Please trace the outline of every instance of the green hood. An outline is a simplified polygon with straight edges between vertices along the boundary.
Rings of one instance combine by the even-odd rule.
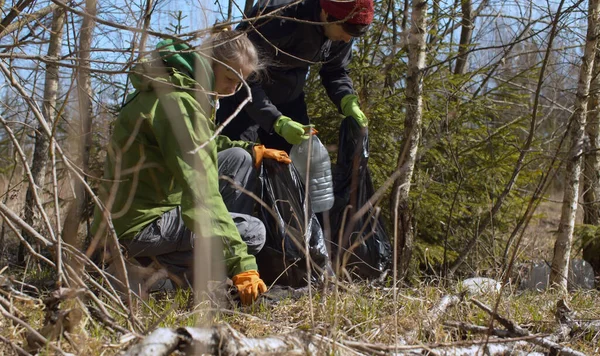
[[[185,43],[177,43],[170,39],[160,41],[157,45],[157,49],[150,60],[143,61],[134,66],[128,77],[136,91],[149,91],[161,84],[170,84],[184,89],[201,88],[208,91],[212,91],[214,87],[214,75],[211,67],[209,61]]]

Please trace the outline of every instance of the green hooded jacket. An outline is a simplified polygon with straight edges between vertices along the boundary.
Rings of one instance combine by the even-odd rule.
[[[139,64],[133,70],[129,77],[136,91],[129,96],[115,123],[107,156],[104,178],[100,193],[103,202],[110,208],[113,225],[120,240],[131,239],[146,226],[166,212],[181,205],[184,224],[199,238],[219,237],[223,244],[226,269],[229,276],[257,268],[255,258],[247,253],[247,249],[219,193],[217,152],[232,147],[241,147],[251,152],[252,143],[233,141],[224,136],[218,136],[212,141],[208,142],[214,131],[214,104],[208,95],[199,89],[213,87],[214,75],[208,62],[184,44],[175,44],[168,39],[158,44],[160,56]],[[97,233],[99,229],[105,229],[100,211],[97,207],[92,232]]]

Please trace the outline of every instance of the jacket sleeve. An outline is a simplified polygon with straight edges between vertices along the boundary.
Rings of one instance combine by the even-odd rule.
[[[182,188],[181,206],[184,224],[200,238],[216,237],[222,240],[226,270],[229,277],[248,270],[257,269],[255,258],[247,253],[247,246],[242,240],[219,192],[216,141],[210,142],[196,153],[190,152],[208,141],[211,135],[210,123],[202,113],[200,106],[189,94],[181,92],[172,92],[159,96],[159,102],[152,124],[157,141],[168,168]]]
[[[236,140],[231,140],[228,136],[219,135],[215,138],[215,142],[217,147],[217,153],[230,148],[238,147],[242,148],[251,153],[252,148],[254,144],[246,141]]]
[[[271,101],[261,86],[260,82],[253,82],[248,84],[250,84],[252,96],[252,102],[248,103],[244,108],[247,114],[264,130],[269,133],[273,130],[273,126],[275,122],[282,114]],[[240,90],[239,95],[243,95],[243,97],[240,101],[246,97],[246,90]]]
[[[278,50],[289,37],[289,31],[293,26],[292,21],[285,22],[278,19],[263,18],[250,22],[243,22],[236,28],[237,30],[246,31],[250,40],[259,50],[262,58],[275,58]],[[251,88],[252,102],[248,103],[244,108],[245,112],[263,129],[268,132],[272,132],[274,123],[282,114],[272,102],[262,87],[260,79],[251,78],[248,82]],[[252,9],[248,17],[252,18],[260,15],[272,13],[278,16],[293,17],[293,9],[288,6],[291,1],[287,0],[259,0]],[[246,98],[247,94],[245,90],[240,90],[237,95],[240,102]]]
[[[342,41],[332,42],[329,57],[325,61],[319,73],[321,78],[322,83],[330,99],[337,107],[341,113],[340,103],[343,97],[349,94],[354,94],[353,84],[349,74],[348,66],[352,58],[352,46],[353,40],[346,44]]]

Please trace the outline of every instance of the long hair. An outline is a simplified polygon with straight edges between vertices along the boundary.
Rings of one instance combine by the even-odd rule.
[[[206,56],[218,62],[222,62],[228,65],[242,64],[254,73],[261,72],[264,68],[257,49],[250,40],[245,32],[230,30],[229,27],[223,26],[215,25],[209,38],[203,42],[200,50]]]

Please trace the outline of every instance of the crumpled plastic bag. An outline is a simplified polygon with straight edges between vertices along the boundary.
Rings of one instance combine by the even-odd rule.
[[[260,205],[260,217],[266,228],[266,241],[263,248],[256,257],[260,275],[265,283],[270,284],[275,283],[295,287],[307,286],[308,277],[305,254],[306,240],[308,243],[308,253],[311,263],[311,283],[321,283],[327,275],[333,275],[330,259],[325,243],[324,235],[318,220],[308,204],[308,213],[309,219],[305,223],[305,188],[301,178],[292,163],[288,165],[270,160],[263,160],[261,168],[259,178],[262,187],[260,197],[266,206]]]
[[[392,250],[389,237],[384,228],[381,218],[374,213],[374,209],[371,205],[366,212],[351,223],[351,217],[364,206],[375,192],[368,167],[369,149],[368,132],[360,127],[353,118],[347,117],[342,123],[340,128],[338,157],[333,174],[335,202],[330,212],[331,225],[332,255],[337,257],[333,260],[343,262],[345,254],[347,259],[346,270],[363,278],[371,279],[378,278],[389,269],[392,262]],[[339,245],[339,234],[342,229],[342,239]],[[338,256],[338,250],[342,251]]]

